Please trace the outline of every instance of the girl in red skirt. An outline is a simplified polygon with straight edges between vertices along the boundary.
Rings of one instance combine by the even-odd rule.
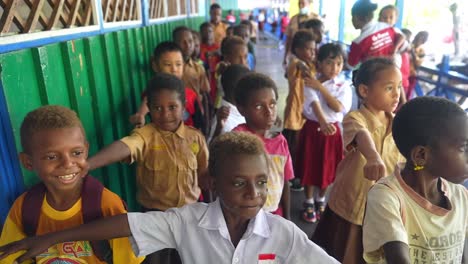
[[[325,195],[327,188],[335,180],[335,170],[343,155],[343,146],[341,132],[338,124],[342,121],[344,116],[350,109],[352,102],[352,91],[349,83],[339,76],[343,66],[344,53],[339,45],[330,43],[322,46],[319,50],[317,58],[319,75],[318,79],[312,78],[306,78],[304,92],[305,98],[303,114],[307,120],[300,133],[296,164],[298,174],[302,176],[302,184],[305,188],[306,199],[304,203],[303,219],[308,222],[316,222],[318,216],[325,210]],[[314,196],[314,186],[319,190]]]

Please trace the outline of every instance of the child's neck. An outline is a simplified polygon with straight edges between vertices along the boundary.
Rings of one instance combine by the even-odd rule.
[[[75,190],[71,191],[56,191],[52,192],[48,191],[46,193],[46,198],[47,202],[50,206],[56,210],[60,211],[64,211],[69,209],[80,199],[81,195],[81,192],[82,186],[81,184],[80,188],[75,188]]]
[[[433,204],[437,206],[442,207],[448,209],[448,204],[446,200],[444,195],[442,194],[438,185],[439,183],[439,177],[434,176],[427,173],[423,170],[418,172],[413,170],[411,167],[411,162],[407,162],[407,164],[400,174],[404,182],[412,189],[421,196]]]
[[[368,104],[364,103],[363,103],[369,111],[375,115],[379,121],[383,122],[381,123],[387,125],[388,121],[389,121],[386,112],[383,110],[377,109]]]
[[[250,126],[247,122],[247,127],[255,134],[263,138],[273,138],[275,135],[275,133],[271,132],[269,128],[256,128],[252,126]]]

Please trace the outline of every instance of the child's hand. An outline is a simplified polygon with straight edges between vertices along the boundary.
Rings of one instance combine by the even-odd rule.
[[[305,79],[304,77],[304,82],[305,86],[309,87],[315,90],[320,91],[320,89],[322,86],[320,82],[316,78],[310,77],[306,77]]]
[[[29,237],[0,247],[0,260],[5,258],[10,255],[20,251],[27,251],[17,259],[14,263],[21,263],[26,260],[31,259],[40,254],[46,251],[51,245],[50,243],[46,242],[43,236],[37,237]]]
[[[302,61],[301,61],[296,64],[298,69],[302,72],[301,73],[304,78],[309,77],[313,77],[310,74],[311,69],[307,65],[307,64]]]
[[[226,121],[230,113],[230,109],[229,108],[225,106],[221,106],[216,113],[217,119],[217,123],[222,127],[224,127]]]
[[[367,160],[366,164],[364,167],[364,177],[372,181],[376,181],[385,176],[386,170],[385,164],[384,163],[380,156],[376,157],[377,158]]]
[[[132,125],[135,125],[135,128],[139,128],[145,125],[146,120],[145,119],[145,115],[142,115],[138,113],[134,113],[136,114],[130,116],[129,120]]]
[[[336,132],[337,131],[335,126],[333,124],[325,122],[321,123],[320,124],[320,130],[323,134],[327,136],[334,135]]]

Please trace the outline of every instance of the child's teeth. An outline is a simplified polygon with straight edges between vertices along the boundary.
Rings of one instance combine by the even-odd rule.
[[[76,174],[70,174],[66,175],[60,176],[58,177],[62,179],[68,180],[72,179],[75,175]]]

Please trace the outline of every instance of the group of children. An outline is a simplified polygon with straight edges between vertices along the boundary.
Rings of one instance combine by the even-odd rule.
[[[90,157],[83,127],[74,111],[60,106],[43,106],[29,113],[22,123],[20,161],[24,167],[35,172],[43,182],[18,198],[9,213],[0,238],[0,263],[22,262],[35,257],[36,262],[139,263],[339,263],[422,263],[460,263],[467,253],[463,249],[468,228],[468,192],[459,183],[468,178],[468,117],[457,104],[439,98],[417,98],[406,104],[394,115],[400,101],[402,74],[392,59],[379,57],[364,61],[351,81],[362,103],[359,109],[349,113],[352,97],[351,83],[340,76],[346,56],[338,44],[320,44],[322,38],[308,28],[298,31],[292,38],[287,73],[289,89],[282,133],[271,128],[277,121],[278,89],[272,79],[247,67],[248,37],[240,27],[236,32],[242,36],[222,37],[221,7],[214,3],[210,8],[211,21],[200,26],[201,35],[200,56],[206,68],[194,60],[194,33],[186,27],[175,28],[172,42],[162,42],[155,49],[150,63],[155,73],[142,96],[142,106],[130,119],[137,127],[130,135],[114,142]],[[88,174],[92,170],[115,162],[136,163],[137,198],[143,213],[126,213],[125,203]],[[320,221],[311,241],[290,219],[290,187],[288,182],[297,175],[305,187],[303,219],[310,222]],[[329,202],[325,205],[325,192],[333,182]],[[215,104],[216,114],[210,116],[210,104]],[[144,124],[148,112],[152,122]]]

